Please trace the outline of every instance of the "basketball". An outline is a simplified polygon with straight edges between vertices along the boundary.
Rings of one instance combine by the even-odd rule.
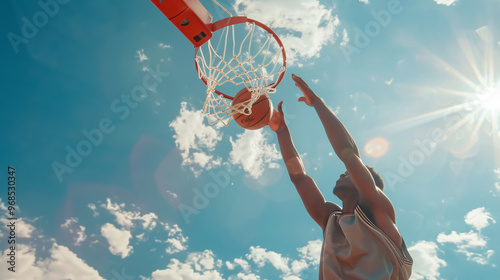
[[[273,109],[271,100],[267,94],[265,94],[255,101],[251,108],[251,114],[247,115],[240,113],[236,113],[232,116],[238,124],[245,129],[252,130],[258,129],[268,125],[273,113]],[[251,98],[251,93],[245,86],[234,98],[232,104],[233,106],[240,103],[247,101]]]

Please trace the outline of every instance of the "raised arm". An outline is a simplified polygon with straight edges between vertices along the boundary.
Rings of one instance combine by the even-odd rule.
[[[339,206],[330,202],[326,202],[321,192],[312,178],[306,174],[302,161],[294,145],[289,131],[284,119],[282,108],[283,101],[278,106],[279,112],[274,111],[273,116],[269,124],[270,128],[277,133],[278,140],[282,156],[291,180],[300,196],[306,209],[313,220],[324,230],[329,214],[333,211],[340,210]]]
[[[345,127],[337,117],[326,105],[322,99],[321,100],[299,76],[291,75],[297,87],[303,92],[304,96],[300,97],[298,100],[304,102],[315,109],[323,125],[329,140],[335,152],[339,158],[345,165],[350,176],[360,195],[360,203],[364,203],[384,211],[393,212],[392,205],[381,191],[377,188],[369,170],[362,162],[355,142]]]

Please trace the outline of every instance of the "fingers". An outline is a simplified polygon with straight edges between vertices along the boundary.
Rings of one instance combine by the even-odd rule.
[[[298,101],[301,102],[306,102],[306,98],[304,97],[299,97]]]
[[[303,80],[299,77],[293,74],[292,73],[292,78],[295,82],[295,85],[298,86],[298,84],[303,82]]]
[[[305,82],[299,77],[292,74],[292,78],[295,82],[295,85],[301,89],[302,91],[306,90],[310,90],[310,89],[307,83]]]
[[[279,113],[282,115],[283,115],[282,104],[283,106],[284,101],[281,101],[278,106]]]
[[[297,83],[305,84],[305,83],[301,77],[300,79],[300,77],[293,74],[292,75],[292,79]]]

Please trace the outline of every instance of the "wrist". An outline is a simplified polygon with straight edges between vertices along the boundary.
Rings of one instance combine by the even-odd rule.
[[[284,123],[282,123],[275,132],[278,134],[282,133],[287,129],[287,125]]]
[[[311,104],[313,107],[320,106],[324,105],[324,103],[323,99],[318,97],[319,96],[314,96],[316,97],[311,100]]]

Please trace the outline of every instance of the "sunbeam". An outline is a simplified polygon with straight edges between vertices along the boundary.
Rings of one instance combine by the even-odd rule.
[[[433,92],[432,98],[438,98],[446,95],[450,97],[446,106],[435,110],[389,124],[382,128],[388,131],[407,131],[415,127],[427,124],[441,119],[445,126],[444,135],[450,141],[448,145],[453,147],[448,150],[457,157],[469,157],[477,154],[478,143],[486,136],[490,138],[496,164],[500,164],[500,133],[497,120],[500,116],[500,82],[495,80],[494,67],[497,61],[494,55],[494,42],[492,33],[487,25],[474,31],[476,36],[462,36],[457,33],[457,41],[462,53],[461,57],[468,64],[463,70],[452,65],[443,59],[427,50],[424,50],[430,62],[440,70],[445,70],[450,77],[454,79],[453,88],[421,86],[418,87],[418,93]]]
[[[433,64],[437,66],[439,68],[447,71],[454,76],[467,85],[472,89],[476,89],[477,88],[477,84],[472,81],[460,72],[458,70],[442,59],[433,54],[428,51],[425,52],[429,55],[432,60]]]
[[[468,104],[459,104],[444,108],[443,108],[430,112],[426,113],[407,119],[393,123],[387,125],[382,128],[384,129],[393,131],[395,130],[399,131],[404,130],[434,121],[448,115],[462,111],[466,108]]]

